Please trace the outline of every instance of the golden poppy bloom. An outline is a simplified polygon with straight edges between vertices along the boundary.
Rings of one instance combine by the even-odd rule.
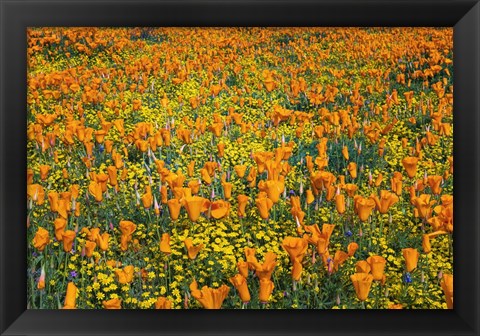
[[[32,241],[33,245],[37,250],[42,251],[43,251],[45,247],[49,244],[50,240],[49,233],[45,228],[39,227]]]
[[[415,197],[412,201],[413,204],[418,212],[418,214],[421,218],[425,218],[426,219],[430,217],[432,212],[432,205],[436,203],[435,202],[434,200],[430,201],[431,197],[431,195],[427,194],[423,194],[418,197]]]
[[[376,256],[371,256],[366,259],[368,260],[366,260],[370,267],[371,272],[373,277],[373,280],[382,281],[384,277],[384,272],[386,264],[386,260],[385,258],[381,256],[375,255]]]
[[[117,281],[121,284],[125,284],[130,283],[133,281],[134,275],[134,266],[130,265],[125,267],[124,266],[123,270],[115,270],[116,278],[117,276]]]
[[[119,224],[120,228],[121,233],[122,231],[121,240],[121,249],[122,251],[126,251],[128,247],[128,242],[130,242],[131,241],[133,232],[136,230],[136,226],[137,225],[130,221],[121,220]]]
[[[98,234],[96,237],[96,242],[99,247],[102,251],[107,251],[109,247],[109,239],[110,235],[106,232],[105,231],[102,235]]]
[[[371,198],[375,201],[376,207],[379,212],[379,213],[384,214],[388,213],[389,208],[393,205],[399,201],[399,199],[397,195],[389,191],[385,190],[381,190],[380,193],[380,198],[376,195],[372,195]]]
[[[403,250],[402,248],[402,253],[405,260],[405,263],[407,272],[410,272],[414,270],[417,266],[419,255],[419,253],[417,249],[411,248],[404,248]]]
[[[97,202],[101,202],[103,200],[103,196],[102,187],[101,183],[99,183],[95,181],[91,181],[89,185],[88,190],[91,195],[95,197],[95,199]]]
[[[347,169],[353,179],[357,178],[357,164],[355,162],[351,162],[347,165]]]
[[[373,278],[374,277],[370,274],[364,273],[356,273],[350,276],[350,277],[356,293],[357,297],[360,301],[364,301],[367,300],[370,289],[372,284]]]
[[[284,183],[280,181],[267,180],[265,183],[266,190],[268,198],[275,204],[279,201],[280,196],[284,189]]]
[[[49,165],[40,165],[39,167],[41,180],[44,181],[48,176],[48,174],[51,168]]]
[[[97,244],[94,242],[86,240],[84,248],[85,248],[85,255],[90,258],[91,257],[93,256],[93,253]]]
[[[247,303],[251,300],[251,297],[248,289],[247,282],[246,278],[241,274],[237,274],[233,277],[230,277],[229,280],[232,284],[237,290],[242,301],[242,302]]]
[[[180,203],[179,199],[175,198],[174,198],[167,201],[167,205],[169,210],[170,218],[174,221],[178,219],[179,217],[182,204]]]
[[[155,309],[172,309],[172,302],[166,298],[164,297],[158,297],[155,303]]]
[[[245,211],[249,200],[249,197],[243,194],[242,194],[237,197],[238,207],[238,212],[237,212],[239,217],[245,217],[246,215]]]
[[[259,284],[260,284],[259,293],[259,301],[264,304],[269,302],[271,294],[272,294],[274,287],[274,283],[269,279],[260,279]]]
[[[335,200],[336,208],[338,213],[341,214],[345,213],[346,209],[345,202],[345,196],[341,194],[339,194],[335,196]]]
[[[38,205],[42,205],[44,202],[45,196],[45,192],[42,186],[38,184],[31,184],[27,186],[27,194],[31,200],[32,200]]]
[[[453,275],[444,273],[442,279],[441,283],[440,283],[445,296],[445,298],[447,305],[448,309],[453,309],[453,294],[454,290],[453,283]]]
[[[171,254],[170,239],[170,235],[167,233],[163,233],[162,236],[160,244],[160,251],[168,255]]]
[[[221,309],[223,302],[227,296],[230,288],[224,284],[220,287],[215,289],[205,286],[204,285],[200,291],[198,288],[198,283],[194,280],[190,285],[191,295],[201,304],[203,308],[208,309]]]
[[[277,265],[277,260],[276,262],[277,255],[271,251],[267,251],[269,252],[265,253],[264,260],[263,264],[261,264],[255,259],[257,258],[247,258],[248,263],[252,265],[253,269],[255,269],[255,273],[258,278],[261,279],[270,279],[276,265]]]
[[[359,246],[356,242],[352,242],[347,246],[348,256],[353,256],[359,247]]]
[[[62,233],[63,240],[62,238],[63,243],[63,247],[64,251],[68,253],[69,252],[72,250],[76,234],[75,232],[71,230],[68,230]]]
[[[105,310],[106,309],[122,309],[121,305],[122,301],[120,299],[116,298],[115,299],[111,299],[107,301],[103,301],[102,304]]]
[[[247,167],[246,165],[236,165],[235,164],[234,169],[236,173],[239,178],[243,178],[245,175]]]
[[[187,238],[184,240],[184,244],[187,250],[188,256],[191,260],[195,259],[198,253],[204,248],[204,244],[200,244],[196,246],[193,245],[193,241],[191,238]]]
[[[226,201],[220,200],[218,200],[211,203],[211,216],[216,219],[220,219],[226,216],[228,216],[230,208],[230,203]]]
[[[194,222],[197,221],[200,216],[201,212],[203,212],[203,207],[207,200],[205,198],[197,196],[193,196],[191,197],[186,197],[184,200],[184,205],[187,211],[190,220]]]
[[[67,220],[65,218],[59,217],[57,218],[56,218],[54,222],[55,232],[55,237],[58,241],[62,241],[63,239],[62,233],[64,232],[67,224]]]
[[[343,146],[342,150],[342,154],[346,161],[350,160],[349,159],[349,155],[348,148],[347,146]]]
[[[152,206],[153,202],[153,196],[150,190],[148,190],[143,196],[142,194],[141,200],[143,205],[145,209],[149,209]]]
[[[344,189],[349,197],[354,197],[356,192],[357,192],[358,188],[359,187],[355,184],[354,184],[349,183],[344,185]]]
[[[297,281],[300,279],[303,268],[302,263],[303,258],[307,250],[308,246],[308,242],[305,238],[291,237],[287,237],[282,241],[282,246],[289,255],[290,259],[293,264],[292,271],[292,276],[293,280]]]
[[[237,268],[240,274],[246,278],[248,277],[248,272],[249,266],[248,262],[243,261],[239,261],[237,264]]]
[[[192,177],[194,174],[195,161],[193,159],[187,166],[187,173],[189,177]]]
[[[117,168],[114,166],[109,166],[108,168],[107,166],[107,171],[109,179],[109,183],[113,186],[115,186],[118,184],[117,175]]]
[[[256,205],[259,212],[261,218],[264,219],[268,219],[269,217],[269,212],[273,205],[274,204],[272,200],[265,195],[264,194],[262,198],[260,194],[259,193],[259,198],[256,199]]]
[[[312,204],[315,199],[314,195],[313,194],[312,189],[311,191],[310,189],[306,191],[306,200],[307,204]]]
[[[422,244],[423,252],[427,254],[431,252],[431,243],[429,234],[424,234],[422,237]]]
[[[369,262],[365,260],[360,260],[362,261],[358,261],[355,266],[355,272],[358,273],[370,273],[371,271],[371,267]]]
[[[233,184],[228,182],[222,182],[222,185],[224,194],[224,198],[226,199],[230,199],[231,197]]]
[[[388,309],[403,309],[403,305],[399,303],[400,304],[395,304],[391,303],[390,305],[389,303]]]
[[[427,181],[428,184],[431,189],[432,193],[436,195],[440,194],[442,189],[440,186],[443,180],[443,177],[441,176],[428,176]]]
[[[402,160],[402,163],[406,171],[408,176],[411,178],[415,177],[417,170],[418,157],[407,157]]]
[[[66,294],[63,309],[76,309],[76,298],[78,290],[78,289],[73,282],[69,282],[67,286]]]
[[[355,213],[359,216],[360,220],[364,222],[367,221],[372,211],[375,207],[376,205],[374,200],[370,198],[366,198],[358,195],[354,197],[354,207]]]

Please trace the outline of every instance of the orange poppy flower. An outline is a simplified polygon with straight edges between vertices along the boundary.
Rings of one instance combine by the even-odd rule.
[[[180,212],[182,204],[180,202],[178,198],[174,198],[167,201],[167,205],[169,209],[170,218],[174,221],[178,219],[179,217]]]
[[[56,218],[54,222],[55,232],[55,237],[58,241],[62,241],[63,240],[63,236],[62,234],[65,230],[67,224],[67,220],[65,218],[59,217],[57,218]]]
[[[415,177],[417,170],[418,157],[407,157],[402,160],[402,163],[406,171],[408,176],[411,178]]]
[[[30,198],[33,201],[38,205],[42,205],[44,202],[45,197],[45,193],[43,188],[41,185],[37,184],[31,184],[27,186],[27,194]]]
[[[246,215],[245,210],[249,200],[249,197],[245,195],[242,194],[237,197],[238,207],[238,212],[237,212],[239,217],[245,217]]]
[[[46,180],[46,179],[51,168],[49,165],[40,165],[39,168],[40,172],[40,176],[42,180],[42,181]]]
[[[231,196],[233,184],[228,182],[222,182],[222,185],[224,194],[224,198],[227,199],[231,198]]]
[[[367,300],[370,290],[373,279],[373,277],[371,274],[363,273],[356,273],[350,276],[350,277],[356,293],[358,299],[362,301],[363,301]]]
[[[247,166],[245,165],[236,165],[235,164],[234,169],[236,173],[239,178],[243,178],[245,175],[246,170]]]
[[[369,262],[365,260],[360,260],[362,261],[358,261],[355,266],[355,272],[358,273],[370,273],[371,271],[371,267]]]
[[[109,239],[110,235],[108,233],[104,232],[101,236],[99,233],[96,237],[96,242],[99,247],[102,251],[107,251],[109,247]]]
[[[375,207],[376,205],[374,200],[370,198],[367,198],[357,195],[354,198],[354,207],[355,213],[359,216],[360,220],[364,222],[367,221],[372,211]]]
[[[135,232],[136,228],[136,224],[132,223],[134,222],[122,220],[119,224],[120,228],[121,233],[122,231],[121,240],[121,249],[122,251],[126,251],[128,247],[128,242],[130,242],[131,241],[133,232]]]
[[[434,200],[430,201],[431,197],[431,195],[427,194],[423,194],[418,197],[415,197],[412,201],[413,204],[418,212],[418,214],[421,218],[425,218],[426,219],[430,217],[432,212],[432,205],[436,203],[435,202]]]
[[[130,265],[125,267],[124,266],[123,270],[115,270],[116,278],[117,276],[117,281],[121,284],[127,284],[132,282],[134,277],[134,266]]]
[[[443,177],[441,176],[428,176],[427,181],[429,186],[430,186],[432,193],[436,195],[440,194],[442,189],[440,186],[443,180]]]
[[[308,246],[308,242],[305,238],[290,237],[286,237],[282,243],[282,247],[286,250],[290,257],[290,259],[293,265],[292,270],[292,276],[293,280],[297,281],[300,279],[303,268],[302,263],[303,258],[307,250]]]
[[[69,282],[67,286],[66,294],[63,309],[76,309],[76,298],[78,290],[78,289],[73,282]]]
[[[218,219],[228,216],[230,208],[230,203],[222,200],[218,200],[211,203],[211,214],[213,218]]]
[[[98,202],[100,202],[103,200],[103,196],[101,183],[99,183],[95,181],[91,181],[88,188],[90,194],[96,198],[94,199]]]
[[[346,210],[345,201],[345,196],[341,194],[339,194],[335,196],[335,202],[337,211],[339,214],[343,214]]]
[[[197,254],[204,248],[204,244],[200,244],[196,246],[193,245],[193,240],[190,238],[186,238],[184,241],[185,246],[187,250],[188,257],[192,260],[196,258]]]
[[[184,205],[187,211],[189,218],[194,222],[196,222],[200,216],[201,212],[205,211],[204,210],[204,205],[207,201],[205,198],[197,196],[194,196],[190,197],[186,197],[184,200]]]
[[[404,248],[403,250],[402,248],[402,253],[405,260],[405,263],[407,272],[410,272],[414,270],[417,266],[419,255],[419,253],[417,249],[411,248]]]
[[[155,303],[155,308],[158,309],[172,309],[172,302],[166,298],[164,297],[158,297]]]
[[[102,304],[105,310],[106,309],[122,309],[121,305],[122,301],[120,299],[116,298],[115,299],[111,299],[107,301],[103,301]]]
[[[347,246],[348,256],[353,256],[359,247],[359,246],[356,242],[352,242]]]
[[[384,272],[386,264],[386,259],[381,256],[375,255],[367,258],[367,260],[366,260],[370,266],[371,272],[372,272],[373,280],[382,281],[384,277]]]
[[[33,245],[37,250],[42,251],[43,251],[45,247],[49,244],[50,240],[49,233],[45,228],[39,227],[32,241]]]
[[[259,284],[260,284],[259,293],[259,301],[264,304],[269,302],[271,294],[272,294],[274,287],[274,283],[269,279],[260,279]]]
[[[237,268],[240,274],[246,278],[248,277],[248,273],[249,265],[247,262],[243,261],[239,261],[237,264]]]
[[[266,194],[261,195],[260,196],[261,192],[256,200],[256,205],[260,215],[262,219],[268,219],[269,217],[269,212],[273,205],[274,204],[272,200],[266,196]]]
[[[63,240],[62,238],[63,243],[63,247],[64,251],[68,253],[69,252],[72,250],[76,234],[75,232],[71,230],[68,230],[62,233]]]
[[[357,178],[357,164],[355,162],[351,162],[347,165],[347,169],[353,179]]]
[[[227,285],[223,285],[220,287],[215,289],[205,286],[204,285],[200,291],[198,288],[198,283],[194,280],[190,285],[191,295],[201,304],[203,308],[208,309],[220,309],[224,301],[227,296],[230,289]]]
[[[95,242],[89,241],[87,240],[85,243],[85,255],[90,258],[91,257],[93,256],[93,253],[97,244]]]
[[[170,235],[167,233],[163,233],[162,236],[160,244],[160,251],[168,255],[172,253],[170,246]]]
[[[251,297],[248,289],[247,282],[246,278],[241,274],[237,274],[233,277],[230,277],[229,280],[232,284],[237,290],[242,301],[242,302],[247,303],[251,300]]]
[[[389,191],[385,190],[381,190],[380,193],[380,198],[376,195],[372,195],[371,197],[375,202],[377,210],[382,214],[384,214],[388,213],[389,208],[393,205],[399,201],[399,199],[397,195]]]
[[[441,283],[440,283],[445,296],[446,301],[448,310],[449,309],[453,309],[453,294],[454,290],[453,283],[453,275],[444,273],[442,279]]]

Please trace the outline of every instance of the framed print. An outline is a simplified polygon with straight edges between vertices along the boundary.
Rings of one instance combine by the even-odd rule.
[[[250,1],[42,2],[2,1],[1,62],[2,83],[1,258],[1,333],[7,335],[50,334],[428,334],[478,335],[479,233],[479,137],[479,48],[480,6],[477,1],[357,2],[298,2]]]

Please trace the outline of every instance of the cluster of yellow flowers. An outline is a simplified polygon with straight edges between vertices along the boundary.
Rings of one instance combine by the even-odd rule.
[[[29,290],[29,308],[165,309],[176,308],[305,308],[328,309],[379,308],[453,308],[453,30],[436,28],[33,28],[28,30],[27,217]]]

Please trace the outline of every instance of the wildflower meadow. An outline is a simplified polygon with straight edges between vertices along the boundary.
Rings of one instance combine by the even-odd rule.
[[[453,301],[453,28],[30,28],[27,32],[27,184],[26,197],[28,309],[452,309]]]

